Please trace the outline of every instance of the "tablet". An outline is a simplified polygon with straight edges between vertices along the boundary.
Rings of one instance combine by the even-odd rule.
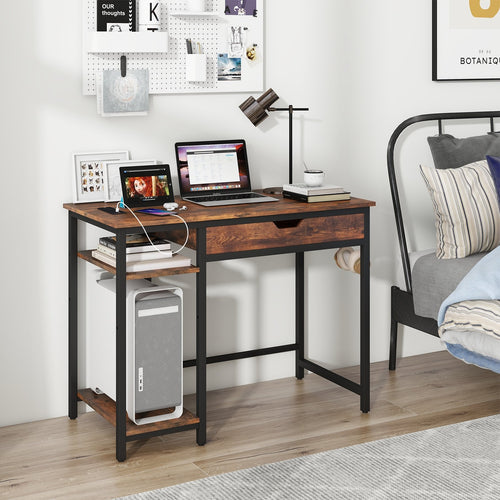
[[[120,167],[120,178],[122,187],[123,201],[129,207],[147,207],[161,205],[175,201],[169,165],[164,164],[162,165],[132,166],[124,166]]]
[[[136,210],[136,212],[141,213],[152,215],[161,216],[168,216],[172,214],[172,212],[169,212],[163,209],[153,208],[146,208],[142,209]]]

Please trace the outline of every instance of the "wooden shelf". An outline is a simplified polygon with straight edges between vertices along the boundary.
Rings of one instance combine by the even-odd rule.
[[[136,272],[126,272],[126,279],[141,279],[172,275],[196,273],[199,273],[199,268],[195,266],[191,266],[187,267],[179,267],[163,269],[158,269]],[[78,251],[78,257],[86,261],[104,269],[109,272],[115,275],[116,273],[116,268],[92,256],[92,250]]]
[[[196,427],[199,423],[199,418],[194,415],[188,410],[184,408],[182,417],[174,419],[161,421],[149,424],[137,425],[127,417],[126,430],[126,437],[136,436],[153,432],[164,431],[167,433],[182,427]],[[116,426],[116,406],[115,401],[105,394],[97,394],[89,388],[78,390],[78,397],[113,425]]]

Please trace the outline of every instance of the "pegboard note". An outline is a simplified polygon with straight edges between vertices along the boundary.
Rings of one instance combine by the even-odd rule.
[[[263,0],[205,0],[205,12],[192,12],[187,10],[186,0],[157,0],[158,6],[156,10],[160,19],[160,32],[153,33],[141,32],[126,32],[121,44],[120,33],[97,32],[97,11],[100,0],[83,0],[83,95],[96,95],[96,77],[104,70],[120,69],[120,55],[127,55],[127,67],[133,69],[149,69],[150,94],[186,93],[261,92],[264,86],[263,35]],[[191,40],[192,54],[203,54],[205,57],[188,57],[187,40]],[[200,68],[201,60],[206,68]],[[195,60],[197,67],[192,68]]]

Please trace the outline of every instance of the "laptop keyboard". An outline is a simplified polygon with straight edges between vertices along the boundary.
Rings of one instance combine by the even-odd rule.
[[[213,195],[197,197],[194,200],[198,202],[203,202],[217,200],[227,200],[238,199],[259,198],[263,196],[256,193],[238,193],[240,194],[222,195]]]

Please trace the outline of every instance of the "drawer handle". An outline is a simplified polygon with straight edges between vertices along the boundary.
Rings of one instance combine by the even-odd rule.
[[[273,221],[273,222],[278,229],[290,228],[294,228],[298,226],[302,220],[303,219],[293,219],[291,220]]]

